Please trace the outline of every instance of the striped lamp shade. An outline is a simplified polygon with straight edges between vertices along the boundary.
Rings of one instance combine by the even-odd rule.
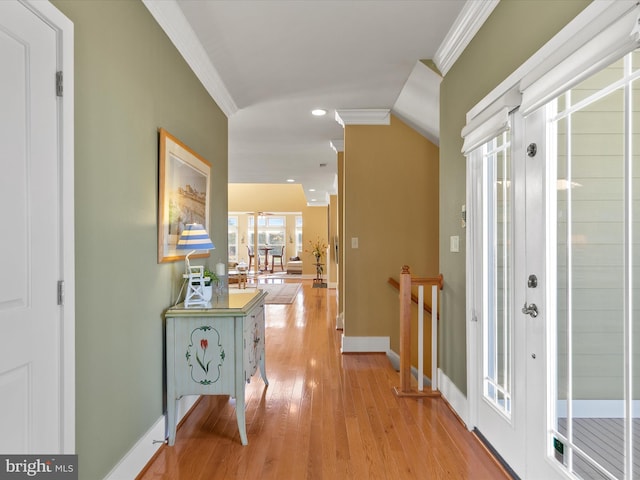
[[[180,250],[210,250],[215,249],[215,247],[210,239],[206,230],[202,224],[187,224],[184,229],[178,241],[176,249]]]

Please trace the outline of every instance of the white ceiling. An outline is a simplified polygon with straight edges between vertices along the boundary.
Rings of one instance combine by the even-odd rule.
[[[343,139],[343,129],[335,120],[335,111],[345,109],[389,109],[429,139],[438,144],[439,92],[440,76],[419,61],[433,58],[440,71],[446,72],[499,0],[306,0],[142,0],[180,51],[229,119],[229,183],[285,183],[290,178],[303,185],[309,205],[326,205],[330,194],[336,194],[336,154],[329,142]],[[313,117],[309,111],[321,107],[329,112],[323,117]]]

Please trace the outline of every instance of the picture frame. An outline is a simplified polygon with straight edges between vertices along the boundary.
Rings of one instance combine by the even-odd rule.
[[[158,263],[162,263],[183,260],[187,253],[176,249],[177,242],[184,226],[189,223],[201,223],[209,233],[209,212],[211,167],[210,163],[164,129],[159,128],[159,170],[158,237]],[[190,255],[190,258],[201,258],[209,256],[209,252]]]

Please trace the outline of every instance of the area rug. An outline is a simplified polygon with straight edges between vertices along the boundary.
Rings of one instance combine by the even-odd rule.
[[[283,283],[281,284],[258,284],[257,289],[266,291],[268,294],[265,298],[265,304],[289,304],[293,303],[302,285],[301,283]]]

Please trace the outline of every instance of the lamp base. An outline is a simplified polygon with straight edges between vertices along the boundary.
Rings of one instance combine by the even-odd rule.
[[[189,264],[187,272],[184,276],[188,279],[188,284],[185,298],[184,305],[187,308],[194,306],[201,306],[205,307],[210,305],[210,296],[207,300],[205,290],[206,290],[205,283],[206,277],[204,277],[204,266],[190,266]]]

